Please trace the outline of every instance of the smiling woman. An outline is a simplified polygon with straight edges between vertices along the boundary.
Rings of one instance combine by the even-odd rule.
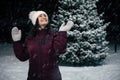
[[[48,25],[48,16],[47,15],[43,13],[44,14],[39,15],[38,17],[39,25],[41,26],[40,29],[43,29],[44,27],[44,25],[45,27],[47,23]]]
[[[68,23],[66,25],[63,23],[60,28],[59,31],[56,31],[52,30],[48,24],[48,15],[43,11],[33,11],[29,13],[29,18],[31,21],[33,25],[33,27],[32,31],[34,35],[31,36],[33,37],[26,37],[26,39],[24,45],[20,42],[21,38],[21,29],[20,31],[17,27],[13,27],[12,32],[11,31],[13,42],[14,40],[13,46],[14,52],[17,58],[21,61],[25,61],[29,59],[29,69],[28,76],[27,80],[61,80],[61,75],[60,71],[58,67],[57,58],[57,56],[65,52],[66,51],[67,37],[67,32],[65,31],[69,31],[72,28],[73,24],[73,22],[72,21],[68,21]]]

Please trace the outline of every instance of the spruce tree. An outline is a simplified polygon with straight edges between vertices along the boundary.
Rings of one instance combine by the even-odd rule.
[[[101,64],[106,57],[108,53],[108,49],[107,45],[108,43],[105,39],[106,33],[105,29],[108,25],[108,23],[104,24],[103,21],[105,21],[101,19],[102,14],[100,15],[98,15],[97,11],[96,2],[99,0],[60,0],[59,3],[58,8],[58,12],[55,12],[52,20],[53,22],[51,25],[55,28],[57,28],[58,29],[62,23],[63,22],[68,22],[66,21],[71,20],[74,22],[74,26],[71,30],[71,31],[66,32],[68,33],[68,40],[66,52],[62,55],[59,56],[59,62],[67,64],[78,65],[96,65]]]

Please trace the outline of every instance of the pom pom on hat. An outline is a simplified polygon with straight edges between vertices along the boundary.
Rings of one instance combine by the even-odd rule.
[[[42,11],[31,11],[29,14],[29,18],[32,22],[33,25],[35,25],[37,19],[40,14],[45,14],[47,17],[48,19],[48,14],[47,16],[46,12]]]

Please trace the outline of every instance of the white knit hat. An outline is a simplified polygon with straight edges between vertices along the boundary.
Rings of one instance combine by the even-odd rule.
[[[29,18],[32,22],[33,25],[35,25],[37,19],[40,14],[45,14],[47,17],[48,19],[48,16],[46,12],[42,11],[31,11],[29,14]]]

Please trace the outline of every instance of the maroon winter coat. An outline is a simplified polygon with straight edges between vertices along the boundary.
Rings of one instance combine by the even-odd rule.
[[[39,30],[34,38],[30,39],[26,39],[25,44],[26,45],[23,45],[19,42],[14,42],[13,47],[15,54],[18,59],[22,61],[25,61],[29,59],[29,66],[28,79],[26,80],[61,80],[61,75],[58,67],[57,60],[57,55],[61,53],[64,53],[66,48],[66,44],[67,38],[66,33],[65,31],[59,32],[48,31],[45,29],[41,30]]]

